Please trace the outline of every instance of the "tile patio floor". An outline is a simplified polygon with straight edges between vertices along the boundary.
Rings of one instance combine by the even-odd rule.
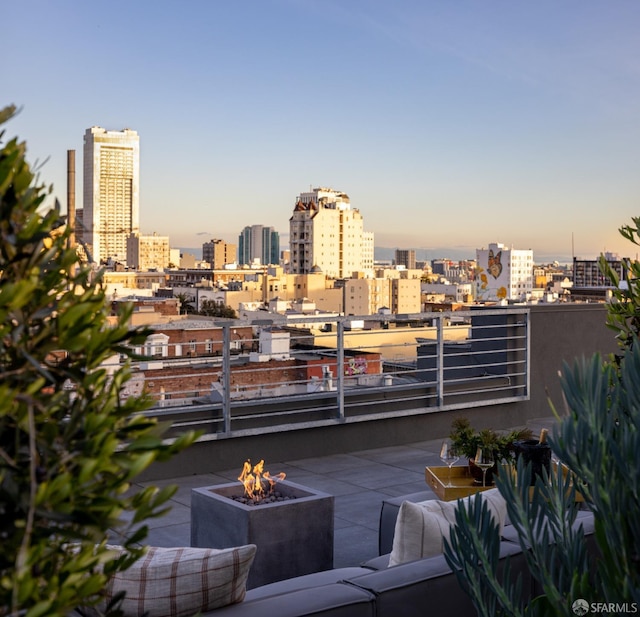
[[[334,567],[354,566],[378,555],[378,528],[381,506],[384,499],[427,490],[424,475],[424,466],[441,465],[439,454],[442,438],[399,446],[385,447],[323,457],[282,461],[269,461],[267,467],[271,473],[286,472],[287,480],[335,495],[334,528]],[[170,512],[161,518],[149,521],[150,532],[146,542],[151,546],[190,546],[190,509],[191,489],[236,481],[241,469],[236,468],[220,472],[194,475],[147,483],[159,486],[174,484],[180,487],[172,499]],[[551,427],[553,419],[541,418],[528,423],[536,435],[542,426]]]

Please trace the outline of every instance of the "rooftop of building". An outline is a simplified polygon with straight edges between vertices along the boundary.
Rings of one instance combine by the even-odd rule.
[[[334,496],[334,567],[355,566],[378,555],[378,536],[380,511],[384,500],[428,490],[425,478],[425,466],[442,466],[439,455],[443,437],[426,435],[426,439],[399,446],[380,447],[346,453],[288,460],[265,460],[265,469],[273,475],[284,471],[287,480]],[[136,487],[178,485],[178,490],[170,501],[171,509],[166,516],[148,521],[149,533],[146,543],[152,546],[190,546],[191,489],[235,482],[242,471],[243,460],[230,460],[228,469],[215,472],[180,476],[162,480],[139,483]],[[538,435],[541,428],[552,428],[554,420],[551,416],[528,421],[527,426]]]

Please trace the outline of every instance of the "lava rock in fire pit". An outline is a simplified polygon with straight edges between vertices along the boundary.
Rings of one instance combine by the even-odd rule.
[[[294,499],[296,499],[296,496],[287,496],[277,491],[272,494],[268,494],[263,497],[248,497],[245,495],[238,495],[230,496],[231,499],[240,503],[250,506],[257,506],[287,501]]]

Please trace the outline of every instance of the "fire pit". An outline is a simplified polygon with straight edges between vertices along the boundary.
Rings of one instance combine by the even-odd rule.
[[[239,482],[192,489],[191,498],[191,545],[195,547],[227,548],[245,544],[256,544],[257,552],[249,576],[247,586],[251,588],[280,580],[333,568],[334,496],[284,480],[284,474],[273,477],[262,471],[262,461],[251,474],[246,462]]]

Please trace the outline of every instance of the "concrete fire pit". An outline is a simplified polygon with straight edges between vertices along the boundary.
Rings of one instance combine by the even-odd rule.
[[[243,485],[238,482],[193,489],[191,495],[191,546],[198,547],[226,548],[246,544],[255,544],[258,548],[249,576],[247,586],[251,588],[280,580],[333,568],[334,512],[334,496],[284,480],[277,483],[277,490],[289,500],[257,505],[246,505],[232,499],[243,494]]]

